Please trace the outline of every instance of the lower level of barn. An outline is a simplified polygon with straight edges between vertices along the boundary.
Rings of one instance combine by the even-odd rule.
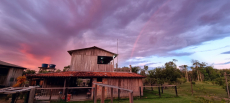
[[[42,88],[47,88],[68,87],[81,87],[83,88],[75,89],[68,89],[66,93],[71,94],[74,96],[84,96],[88,98],[93,98],[93,91],[92,87],[96,87],[94,83],[108,84],[107,85],[117,86],[121,88],[130,89],[128,90],[133,90],[133,96],[140,96],[140,88],[138,88],[143,86],[142,79],[145,77],[135,73],[121,72],[76,72],[71,71],[71,72],[50,73],[41,74],[27,75],[27,77],[30,81],[30,86],[34,85],[39,86]],[[111,96],[111,88],[107,87],[105,87],[105,98],[110,98]],[[130,94],[126,91],[120,90],[120,97],[123,98],[130,96],[128,95]],[[101,86],[97,86],[97,98],[101,98],[102,88]],[[58,94],[66,92],[64,89],[57,89],[52,91],[52,94]],[[118,89],[113,88],[113,97],[118,97]],[[47,89],[47,90],[42,91],[49,94],[50,90]],[[141,93],[143,96],[143,88],[141,88]]]

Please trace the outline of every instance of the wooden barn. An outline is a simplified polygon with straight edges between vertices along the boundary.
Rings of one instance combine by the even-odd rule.
[[[26,69],[26,68],[12,64],[6,62],[0,61],[0,71],[1,69],[0,76],[0,86],[4,87],[11,86],[16,83],[16,80],[18,76],[22,76],[24,69]]]
[[[43,81],[42,88],[57,87],[78,87],[78,81],[80,78],[89,80],[89,84],[85,86],[90,87],[94,87],[96,86],[92,83],[101,83],[110,85],[117,86],[128,89],[133,90],[133,96],[138,96],[140,95],[139,86],[143,86],[142,79],[144,76],[134,73],[130,72],[132,71],[126,72],[118,72],[114,71],[114,60],[118,55],[109,51],[103,49],[95,46],[93,47],[80,49],[72,50],[68,51],[68,52],[71,56],[71,60],[70,67],[69,71],[65,72],[53,73],[37,74],[31,75],[27,75],[28,80],[34,80],[39,78],[39,79]],[[110,92],[110,88],[105,88],[106,93],[104,97],[110,97],[111,93]],[[127,97],[129,96],[128,92],[124,91],[121,91],[120,94],[121,97]],[[100,95],[101,87],[98,86],[97,89],[98,92],[97,97],[99,98],[101,94]],[[113,93],[116,98],[118,91],[118,90],[114,88]],[[78,92],[80,91],[68,91],[68,93],[71,93]],[[94,90],[89,90],[92,95],[93,91]],[[82,91],[80,92],[86,94],[86,92]],[[142,92],[142,96],[143,94],[143,90],[141,90]]]

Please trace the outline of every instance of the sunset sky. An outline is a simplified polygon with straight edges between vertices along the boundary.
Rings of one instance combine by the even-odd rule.
[[[63,67],[70,64],[71,56],[66,52],[70,50],[95,46],[117,53],[117,38],[119,43],[118,48],[119,67],[131,65],[135,65],[140,66],[147,65],[152,68],[165,65],[164,63],[177,58],[177,66],[185,64],[191,66],[191,60],[193,59],[205,62],[219,69],[230,68],[230,0],[58,0],[0,0],[0,60],[25,67],[30,69],[37,70],[42,63],[48,63],[56,64],[58,69],[63,69]]]

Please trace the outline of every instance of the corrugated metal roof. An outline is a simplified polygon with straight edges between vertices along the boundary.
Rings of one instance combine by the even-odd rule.
[[[38,74],[28,75],[26,76],[29,77],[118,77],[133,78],[144,78],[146,77],[135,73],[123,72],[92,72],[76,71],[69,71],[67,72],[51,73]]]
[[[85,48],[80,49],[70,50],[68,52],[71,56],[73,52],[76,51],[89,49],[96,48],[107,52],[113,54],[117,56],[118,54],[111,52],[101,48],[95,46],[91,47]]]
[[[5,66],[12,67],[16,68],[25,69],[27,68],[16,65],[12,64],[2,61],[0,61],[0,65]]]

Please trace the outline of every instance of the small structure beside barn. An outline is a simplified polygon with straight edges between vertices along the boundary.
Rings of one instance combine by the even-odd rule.
[[[119,55],[95,46],[94,46],[94,47],[80,49],[72,50],[68,51],[68,52],[71,56],[71,61],[69,70],[65,72],[53,73],[47,73],[39,74],[27,75],[27,78],[31,81],[35,81],[37,82],[42,81],[42,83],[41,88],[63,87],[78,87],[79,85],[79,79],[84,79],[88,81],[90,81],[84,86],[91,87],[95,87],[95,83],[99,83],[116,86],[128,89],[133,90],[133,96],[140,96],[140,91],[139,87],[143,87],[142,78],[145,78],[145,76],[130,72],[118,72],[113,70],[115,70],[114,65],[114,59]],[[90,93],[91,100],[93,97],[93,89],[80,90],[77,89],[73,90],[64,91],[64,89],[63,92],[67,92],[73,95],[83,95],[87,96]],[[114,97],[118,97],[118,92],[120,97],[128,97],[129,93],[125,91],[120,91],[119,93],[118,89],[113,89],[113,91]],[[105,87],[105,98],[110,97],[111,93],[111,92],[110,88]],[[100,98],[101,96],[102,87],[97,86],[97,98]],[[63,90],[55,90],[57,91],[53,91],[53,93],[55,92],[59,93]],[[143,90],[141,90],[141,94],[143,95]],[[41,83],[34,83],[37,84],[41,84]]]
[[[16,82],[16,80],[18,76],[22,76],[24,69],[25,69],[27,68],[23,67],[12,64],[2,61],[0,61],[0,72],[1,70],[0,75],[0,86],[4,87],[13,86],[13,84],[17,83]]]

